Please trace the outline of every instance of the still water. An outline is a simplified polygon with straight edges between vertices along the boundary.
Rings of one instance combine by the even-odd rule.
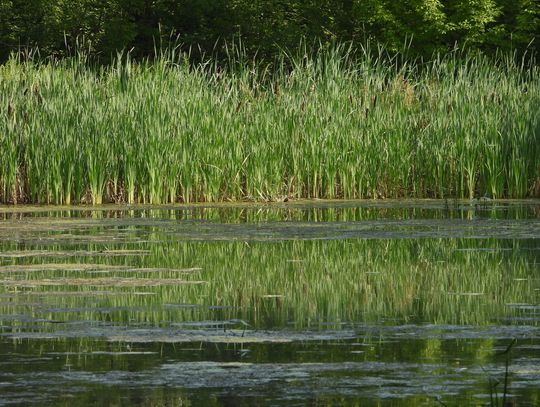
[[[98,208],[0,207],[0,405],[100,405],[207,406],[382,405],[394,406],[469,405],[502,405],[503,400],[522,406],[540,406],[540,201],[494,202],[420,201],[386,201],[378,202],[302,202],[270,205],[153,207],[106,206]]]

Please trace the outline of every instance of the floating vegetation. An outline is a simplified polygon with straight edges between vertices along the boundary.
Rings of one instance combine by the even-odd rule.
[[[94,257],[137,256],[143,256],[149,254],[150,252],[146,250],[109,250],[87,251],[62,251],[30,250],[22,250],[24,251],[10,252],[8,251],[0,252],[0,258],[16,258],[39,257],[41,258],[46,257],[79,257],[90,256]]]
[[[70,264],[58,263],[45,263],[41,264],[34,264],[16,265],[0,266],[0,273],[34,272],[58,270],[57,271],[102,272],[116,272],[139,273],[158,273],[162,272],[181,273],[192,273],[201,271],[201,268],[169,269],[171,268],[150,268],[152,267],[137,268],[126,266],[117,265],[99,264],[75,263]]]
[[[533,338],[540,339],[540,327],[522,326],[489,326],[480,328],[476,327],[456,325],[422,325],[410,324],[402,326],[387,326],[364,324],[347,324],[339,330],[329,329],[295,330],[285,329],[275,330],[231,329],[223,327],[234,324],[229,321],[211,321],[211,323],[200,323],[198,329],[192,328],[198,324],[179,324],[168,328],[136,326],[128,328],[106,324],[82,327],[74,323],[60,323],[55,320],[40,320],[36,322],[52,323],[57,329],[48,332],[44,330],[40,332],[7,332],[0,335],[12,339],[71,339],[100,338],[109,342],[134,344],[141,343],[195,343],[200,342],[230,344],[265,343],[281,343],[331,341],[337,345],[346,345],[343,341],[356,340],[356,347],[363,345],[357,339],[377,338],[388,343],[394,343],[400,340],[404,341],[413,339],[451,341],[462,340],[505,340],[512,338],[526,339]],[[536,350],[537,346],[526,348]]]
[[[34,279],[30,280],[14,279],[9,279],[0,280],[0,284],[9,287],[27,287],[50,286],[76,286],[80,287],[85,286],[105,286],[128,287],[133,287],[144,286],[148,287],[155,286],[163,286],[193,284],[204,284],[206,281],[192,281],[177,279],[167,279],[131,278],[116,278],[112,277],[104,278],[99,278],[68,278],[46,279]]]

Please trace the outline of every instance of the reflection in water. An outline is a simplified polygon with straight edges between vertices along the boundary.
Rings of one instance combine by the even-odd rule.
[[[112,207],[103,209],[2,208],[0,214],[0,389],[6,402],[71,404],[112,403],[185,405],[190,403],[210,405],[303,404],[309,400],[323,405],[388,402],[393,405],[419,405],[458,399],[485,402],[499,390],[489,389],[488,381],[502,378],[505,358],[497,354],[514,338],[519,339],[512,352],[510,397],[527,406],[540,401],[540,371],[535,367],[540,345],[540,206],[538,202],[471,204],[467,202],[352,202],[231,207],[131,208]],[[66,395],[62,382],[68,381],[73,391]],[[114,385],[114,392],[97,391]]]

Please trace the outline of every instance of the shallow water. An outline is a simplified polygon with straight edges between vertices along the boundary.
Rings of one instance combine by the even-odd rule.
[[[521,406],[540,405],[540,201],[496,202],[424,201],[348,202],[303,202],[271,205],[65,208],[37,207],[0,207],[0,405],[82,405],[93,404],[146,405],[379,405],[494,404],[502,401],[505,375],[508,380],[506,397]]]

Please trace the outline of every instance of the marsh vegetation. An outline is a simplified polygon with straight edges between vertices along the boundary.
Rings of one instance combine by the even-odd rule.
[[[121,202],[154,204],[201,201],[264,201],[297,198],[470,198],[487,195],[493,198],[522,198],[540,194],[540,73],[531,60],[455,53],[424,63],[408,62],[403,55],[386,53],[382,48],[354,52],[338,45],[313,53],[283,54],[270,65],[247,60],[241,50],[233,49],[228,63],[191,64],[182,53],[164,52],[151,62],[133,62],[128,55],[120,55],[113,65],[93,69],[83,55],[69,59],[39,63],[14,57],[0,68],[0,202],[54,203],[55,204]]]

